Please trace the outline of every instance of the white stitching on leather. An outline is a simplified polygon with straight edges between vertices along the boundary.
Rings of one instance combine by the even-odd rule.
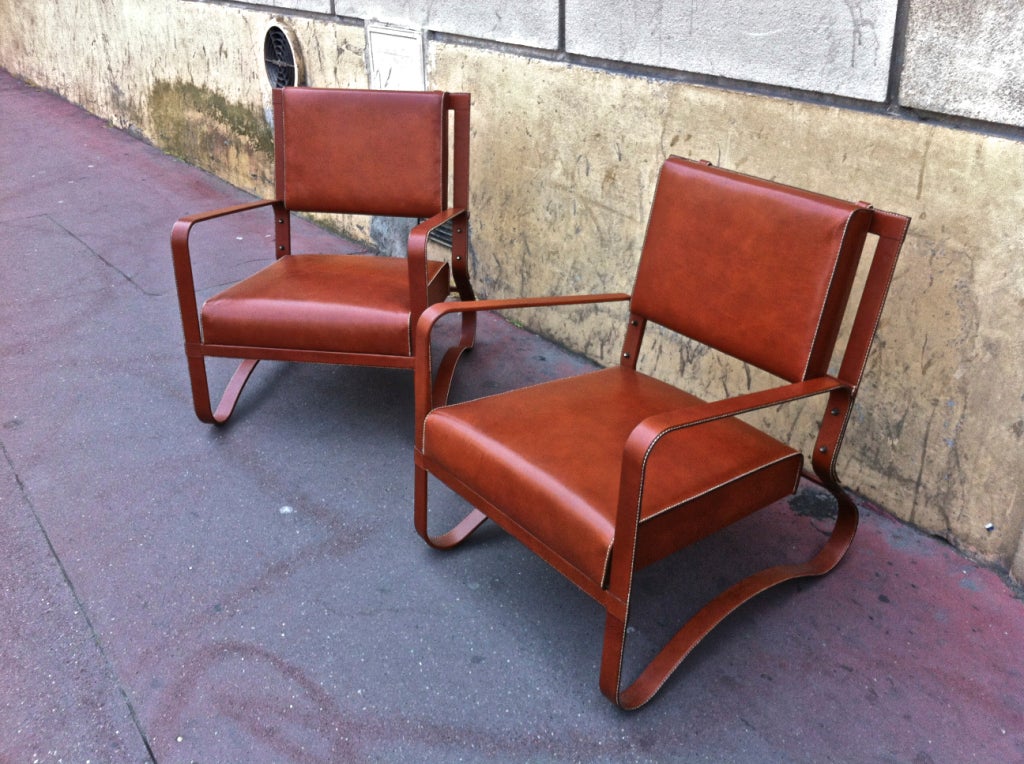
[[[706,490],[689,497],[683,501],[663,508],[645,518],[640,519],[641,525],[667,512],[691,502],[728,485],[739,481],[749,476],[787,460],[795,457],[799,458],[802,464],[802,454],[795,452],[794,453],[785,455],[771,462],[761,465],[742,474],[720,483]]]

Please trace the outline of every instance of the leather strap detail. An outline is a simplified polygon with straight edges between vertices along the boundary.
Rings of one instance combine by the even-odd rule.
[[[797,578],[821,576],[832,570],[840,561],[849,547],[856,532],[858,521],[858,509],[842,489],[834,485],[825,485],[838,502],[837,520],[828,540],[814,557],[804,563],[771,567],[749,576],[712,599],[678,631],[630,685],[621,690],[622,661],[627,631],[627,620],[612,615],[610,607],[606,621],[600,680],[601,692],[623,710],[637,710],[652,698],[701,640],[729,615],[747,601],[770,588]]]

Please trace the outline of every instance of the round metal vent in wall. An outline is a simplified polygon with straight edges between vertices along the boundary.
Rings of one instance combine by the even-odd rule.
[[[281,26],[274,25],[269,27],[266,33],[264,43],[264,58],[268,80],[272,88],[277,88],[300,85],[302,80],[302,68],[296,45],[290,32]]]

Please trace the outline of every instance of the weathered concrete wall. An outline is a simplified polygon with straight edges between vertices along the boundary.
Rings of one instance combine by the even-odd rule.
[[[1024,581],[1024,361],[1020,324],[1024,298],[1024,236],[1017,221],[1024,206],[1024,141],[864,110],[721,89],[595,66],[593,57],[650,63],[653,49],[624,14],[617,48],[606,29],[613,15],[584,35],[573,18],[610,11],[605,2],[565,1],[565,49],[586,55],[587,66],[452,37],[427,43],[427,86],[473,92],[473,201],[476,280],[481,292],[491,296],[628,289],[642,238],[656,171],[667,153],[706,158],[730,167],[910,214],[915,218],[840,471],[849,485],[896,514],[1014,570]],[[266,193],[271,175],[269,101],[260,45],[273,13],[224,4],[149,0],[64,0],[58,8],[0,0],[0,65],[252,191]],[[561,45],[531,14],[547,17],[549,2],[525,3],[488,29],[476,14],[460,29],[428,3],[376,3],[375,13],[341,3],[294,2],[303,12],[288,18],[305,59],[308,85],[366,86],[364,30],[350,15],[426,25],[433,29],[537,47]],[[1022,81],[1023,57],[996,41],[991,44],[999,66],[982,67],[966,53],[929,73],[922,61],[941,57],[936,39],[946,33],[950,3],[915,0],[910,6],[903,88],[910,106],[1021,125],[1020,101],[1004,97],[1007,67]],[[782,66],[759,75],[756,62],[736,60],[723,34],[717,62],[733,60],[728,71],[694,59],[657,59],[654,63],[865,99],[884,98],[883,76],[852,48],[831,57],[812,47],[793,54],[824,65],[848,56],[854,71],[800,82]],[[654,337],[644,362],[649,369],[717,396],[752,384],[745,373],[716,356]],[[606,363],[615,359],[621,340],[621,313],[614,308],[520,317],[533,327]],[[893,1],[857,4],[874,31],[881,61],[891,53]],[[994,29],[992,12],[1003,11],[1003,29],[1019,29],[1024,11],[990,0],[979,28]],[[371,239],[367,221],[350,221],[352,234]],[[742,2],[721,3],[719,25]],[[853,40],[849,26],[835,40]]]
[[[810,0],[731,0],[724,2],[665,2],[661,0],[566,0],[566,47],[569,52],[642,64],[878,101],[885,100],[895,24],[896,2],[892,0],[866,0],[857,3]]]
[[[115,126],[138,134],[157,146],[260,196],[273,193],[271,88],[265,75],[263,43],[268,26],[282,22],[280,14],[189,2],[166,3],[155,0],[63,0],[57,14],[41,5],[30,9],[10,9],[0,0],[0,19],[6,32],[0,39],[0,64],[16,75],[53,90],[110,121]],[[289,15],[286,22],[298,42],[308,84],[344,87],[367,87],[363,26]],[[352,216],[324,221],[367,243],[375,240],[370,219]],[[318,4],[296,0],[295,6],[310,10]]]
[[[901,102],[906,105],[933,112],[957,115],[994,122],[1024,126],[1024,6],[1017,0],[978,0],[967,4],[957,0],[915,0],[910,3],[906,61],[900,91]]]
[[[335,0],[335,13],[341,16],[400,24],[487,40],[541,48],[555,49],[559,42],[559,0],[517,0],[511,3],[504,0],[485,0],[481,2],[439,3],[434,0]]]
[[[130,130],[242,187],[265,190],[272,181],[272,131],[269,121],[271,90],[261,70],[263,37],[274,16],[220,6],[185,3],[136,2],[116,0],[63,0],[57,11],[42,5],[3,11],[4,36],[0,39],[1,62],[13,73],[58,92],[123,129]],[[311,78],[349,86],[365,86],[361,28],[319,23],[296,17],[290,21],[299,36]]]

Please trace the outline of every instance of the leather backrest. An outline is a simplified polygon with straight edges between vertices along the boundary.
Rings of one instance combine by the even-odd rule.
[[[865,207],[671,156],[661,168],[631,305],[635,313],[793,382],[826,373],[871,220],[871,211]]]
[[[275,122],[277,194],[291,210],[416,217],[428,217],[444,209],[447,201],[447,138],[444,94],[439,92],[409,92],[299,88],[286,88],[275,91]]]

